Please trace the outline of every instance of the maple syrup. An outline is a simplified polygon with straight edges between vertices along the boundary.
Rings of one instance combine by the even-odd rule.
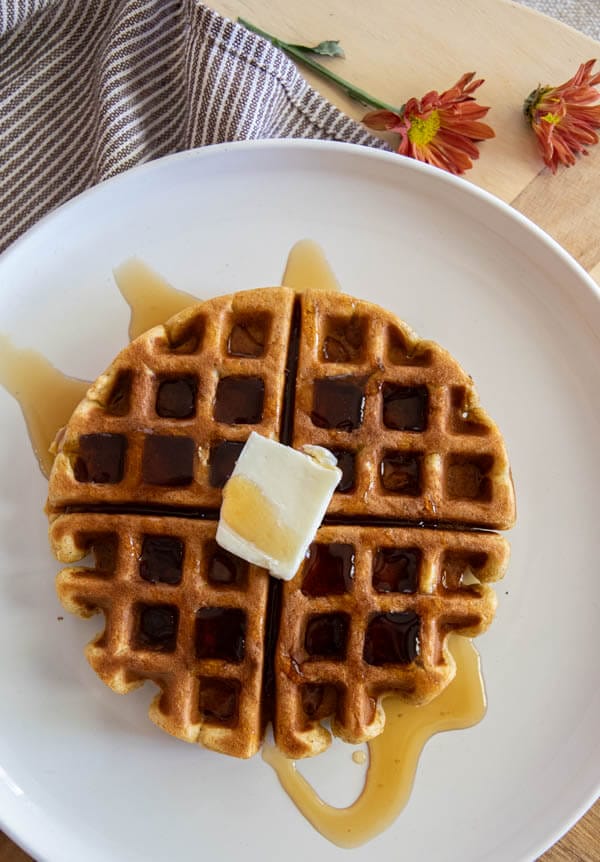
[[[248,315],[241,319],[237,320],[230,332],[227,343],[227,354],[233,356],[255,358],[264,354],[268,325],[268,319],[266,315]]]
[[[407,496],[418,496],[422,493],[421,480],[421,467],[423,456],[419,453],[399,451],[389,451],[384,456],[381,462],[380,471],[381,484],[386,491]]]
[[[298,539],[294,530],[280,522],[277,509],[255,483],[243,476],[233,476],[224,489],[221,516],[223,522],[243,539],[250,541],[261,551],[268,556],[279,561],[283,564],[290,562],[295,557]]]
[[[354,548],[351,544],[335,543],[324,544],[315,542],[310,545],[305,561],[302,584],[302,592],[306,595],[313,597],[331,595],[339,595],[349,592],[353,583],[355,568],[355,557]]]
[[[66,425],[75,408],[85,395],[90,383],[67,375],[58,370],[44,357],[35,350],[16,348],[7,336],[0,334],[0,383],[19,403],[26,423],[31,445],[43,474],[48,478],[53,462],[53,454],[49,451],[59,429]],[[150,327],[163,322],[181,310],[200,301],[194,297],[172,287],[140,260],[130,259],[115,270],[115,279],[119,290],[130,307],[131,313],[129,332],[130,338],[134,338]],[[106,409],[113,415],[123,415],[129,409],[127,380],[120,380]]]
[[[392,824],[404,807],[410,795],[420,753],[428,739],[438,732],[469,727],[479,722],[485,714],[486,704],[478,653],[469,639],[452,634],[447,641],[456,664],[456,676],[446,689],[428,705],[418,707],[407,704],[394,694],[383,701],[386,719],[384,732],[369,743],[369,762],[364,789],[353,804],[345,808],[339,808],[326,804],[305,778],[298,772],[294,761],[286,759],[273,744],[264,744],[262,757],[275,771],[283,788],[306,819],[327,839],[343,848],[357,847],[374,838]],[[356,763],[364,760],[364,752],[354,752],[353,759]]]
[[[342,474],[340,481],[335,489],[336,493],[348,493],[354,490],[356,482],[355,477],[355,466],[356,457],[354,452],[348,450],[337,448],[330,448],[331,453],[337,458],[337,467],[341,470]]]
[[[238,458],[246,442],[238,441],[223,440],[211,446],[209,457],[209,482],[212,487],[222,488],[230,477],[232,473]]]
[[[364,380],[350,376],[340,376],[338,377],[329,377],[315,380],[314,386],[313,409],[311,413],[311,419],[314,425],[323,428],[334,428],[346,432],[350,432],[360,427],[363,421],[365,405]]]
[[[205,722],[220,725],[226,724],[233,725],[237,720],[238,715],[239,697],[241,686],[240,681],[233,679],[209,678],[201,677],[199,701],[199,710]]]
[[[196,455],[196,444],[192,437],[150,434],[145,436],[142,460],[142,481],[147,484],[174,487],[183,487],[191,484],[194,477],[194,463]]]
[[[305,638],[305,649],[308,656],[313,658],[345,660],[349,626],[349,618],[347,614],[337,613],[316,614],[309,617],[306,627]]]
[[[383,422],[386,427],[397,430],[421,432],[426,430],[429,395],[427,386],[403,386],[393,383],[383,383],[382,390],[383,407],[382,414]]]
[[[413,594],[417,592],[422,554],[418,548],[396,548],[384,547],[377,550],[374,556],[372,583],[375,590],[380,593],[396,593]]]
[[[115,484],[121,482],[123,475],[125,454],[127,446],[127,438],[123,435],[107,433],[81,434],[78,441],[78,455],[74,465],[74,476],[77,481],[82,483],[105,484]]]
[[[162,379],[158,387],[155,408],[157,415],[166,418],[182,419],[194,417],[196,410],[196,400],[198,388],[197,380],[192,377],[183,377],[179,378],[170,378]]]
[[[232,425],[241,424],[256,424],[262,421],[265,390],[264,381],[259,377],[228,376],[220,378],[217,387],[213,413],[214,419],[218,422]]]
[[[112,272],[118,289],[130,308],[129,337],[131,341],[154,326],[165,323],[169,318],[191,305],[198,304],[202,301],[185,292],[176,289],[138,258],[133,258],[124,262]]]
[[[309,290],[321,290],[340,291],[340,286],[333,272],[321,247],[313,241],[308,239],[303,239],[296,243],[292,248],[289,253],[282,281],[282,286],[289,287],[300,293]]]
[[[248,562],[219,546],[215,542],[210,545],[210,561],[207,573],[207,579],[212,586],[222,587],[227,586],[232,586],[238,589],[244,589],[247,581],[248,569],[249,565]]]
[[[183,568],[184,543],[176,537],[159,535],[155,536],[144,536],[141,553],[139,557],[139,573],[141,578],[151,583],[165,583],[171,585],[179,584],[182,578]]]
[[[420,627],[421,623],[419,615],[410,609],[406,611],[381,613],[375,615],[371,618],[366,631],[363,655],[364,661],[368,664],[375,666],[380,666],[388,664],[412,664],[420,654]]]
[[[24,417],[33,450],[43,474],[48,477],[54,460],[49,450],[58,430],[66,424],[76,406],[83,398],[90,384],[86,381],[67,376],[54,367],[49,361],[35,350],[16,348],[7,336],[0,334],[0,383],[19,403]]]
[[[176,606],[166,605],[139,605],[138,610],[138,620],[135,641],[135,649],[146,649],[158,652],[171,652],[175,650],[179,617],[179,611]]]
[[[196,657],[202,659],[218,659],[238,663],[243,660],[245,651],[246,625],[246,616],[243,610],[237,608],[207,607],[199,610],[196,616],[195,639]]]

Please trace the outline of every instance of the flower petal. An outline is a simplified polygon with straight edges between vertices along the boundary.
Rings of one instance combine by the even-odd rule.
[[[524,107],[525,114],[536,136],[542,157],[546,165],[555,173],[560,163],[569,166],[575,164],[577,155],[587,155],[586,146],[595,144],[600,139],[595,131],[600,128],[600,95],[594,86],[600,83],[600,73],[593,75],[592,70],[596,60],[590,60],[580,66],[573,77],[557,87],[541,86],[531,93],[525,102]]]
[[[377,130],[394,130],[402,121],[402,117],[397,113],[387,110],[378,110],[367,113],[361,121],[370,128]]]

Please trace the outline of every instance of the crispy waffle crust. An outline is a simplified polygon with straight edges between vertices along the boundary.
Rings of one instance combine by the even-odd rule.
[[[495,594],[485,583],[504,576],[509,547],[502,537],[481,530],[510,528],[515,516],[513,488],[504,444],[498,429],[481,408],[471,380],[449,354],[433,342],[420,341],[404,323],[378,307],[338,293],[315,291],[297,297],[287,288],[269,288],[221,297],[190,308],[135,340],[93,384],[57,441],[47,506],[53,552],[62,563],[77,563],[91,553],[93,565],[64,568],[56,587],[65,608],[84,617],[103,611],[106,627],[87,647],[88,659],[103,681],[122,694],[150,679],[161,689],[150,708],[151,719],[171,734],[227,754],[248,758],[260,747],[266,720],[273,719],[277,744],[291,758],[320,753],[331,741],[322,721],[330,717],[333,732],[353,744],[371,738],[383,730],[382,696],[394,690],[415,704],[430,701],[453,678],[455,668],[444,643],[450,630],[473,637],[486,629],[494,616]],[[299,573],[283,585],[217,547],[214,539],[222,488],[248,435],[254,431],[297,447],[313,442],[336,453],[343,475],[320,530]]]

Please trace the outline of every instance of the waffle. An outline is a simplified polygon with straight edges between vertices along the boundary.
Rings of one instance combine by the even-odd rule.
[[[178,737],[239,758],[254,755],[262,740],[261,693],[269,574],[237,558],[215,545],[216,523],[183,518],[79,513],[59,515],[50,526],[50,542],[58,560],[73,564],[92,554],[92,566],[64,568],[56,580],[59,598],[66,609],[85,618],[102,611],[105,616],[105,628],[86,648],[87,659],[102,681],[122,695],[151,680],[161,689],[150,707],[150,718],[162,729]]]
[[[69,567],[58,575],[58,594],[66,608],[82,616],[104,612],[106,627],[87,648],[88,659],[103,681],[122,694],[150,679],[161,689],[149,712],[158,725],[174,735],[235,756],[250,757],[259,747],[266,720],[273,719],[277,744],[289,757],[316,754],[329,744],[330,735],[320,722],[330,717],[333,732],[351,743],[370,738],[382,730],[381,697],[396,690],[413,703],[427,703],[452,679],[455,669],[444,640],[451,629],[472,636],[486,629],[494,614],[494,593],[483,583],[503,577],[509,552],[503,539],[482,529],[511,527],[515,517],[513,488],[504,443],[497,428],[478,403],[472,381],[449,354],[433,342],[420,341],[404,323],[378,307],[338,293],[315,291],[297,296],[287,288],[269,288],[214,299],[187,310],[132,342],[92,386],[57,439],[47,507],[52,547],[59,561],[72,564],[93,551],[93,568]],[[223,486],[250,431],[293,445],[319,444],[335,453],[343,474],[322,527],[300,572],[284,586],[232,556],[217,565],[222,580],[213,577],[216,527]],[[338,552],[351,558],[342,589],[331,574],[314,590],[314,557],[329,559],[332,571],[339,568]],[[406,651],[381,657],[376,644],[408,639]],[[481,583],[464,583],[464,572],[474,572]],[[147,577],[149,547],[158,559]],[[222,571],[245,572],[230,584]],[[174,552],[181,576],[172,581]]]
[[[351,743],[361,743],[379,734],[383,728],[382,696],[395,691],[410,703],[422,704],[431,700],[454,676],[456,666],[444,643],[450,631],[472,637],[485,631],[493,619],[496,603],[495,591],[485,584],[503,578],[508,561],[508,543],[498,534],[391,527],[322,526],[302,566],[293,580],[282,585],[280,628],[275,661],[276,697],[275,741],[286,756],[296,758],[317,754],[330,745],[331,735],[321,724],[330,717],[334,734]]]
[[[89,389],[86,397],[76,409],[60,439],[50,481],[49,509],[59,511],[66,506],[121,504],[214,508],[221,504],[221,491],[251,430],[277,440],[282,418],[285,372],[293,297],[291,290],[274,288],[234,294],[186,309],[164,326],[155,327],[131,343]]]
[[[432,342],[419,340],[407,325],[376,305],[317,290],[302,296],[302,319],[292,445],[297,448],[309,442],[333,450],[345,475],[328,513],[357,517],[391,517],[413,522],[432,520],[505,530],[514,523],[514,495],[507,454],[500,431],[479,405],[472,381],[445,349]]]

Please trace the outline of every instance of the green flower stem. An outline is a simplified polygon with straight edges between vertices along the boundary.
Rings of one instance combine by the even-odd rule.
[[[333,72],[328,68],[312,58],[303,50],[281,40],[264,31],[242,18],[238,17],[237,21],[248,30],[268,40],[276,47],[282,50],[301,63],[307,66],[321,76],[331,81],[342,89],[347,95],[363,104],[374,108],[387,110],[397,113],[401,113],[402,109],[375,98],[360,88],[353,85]]]

